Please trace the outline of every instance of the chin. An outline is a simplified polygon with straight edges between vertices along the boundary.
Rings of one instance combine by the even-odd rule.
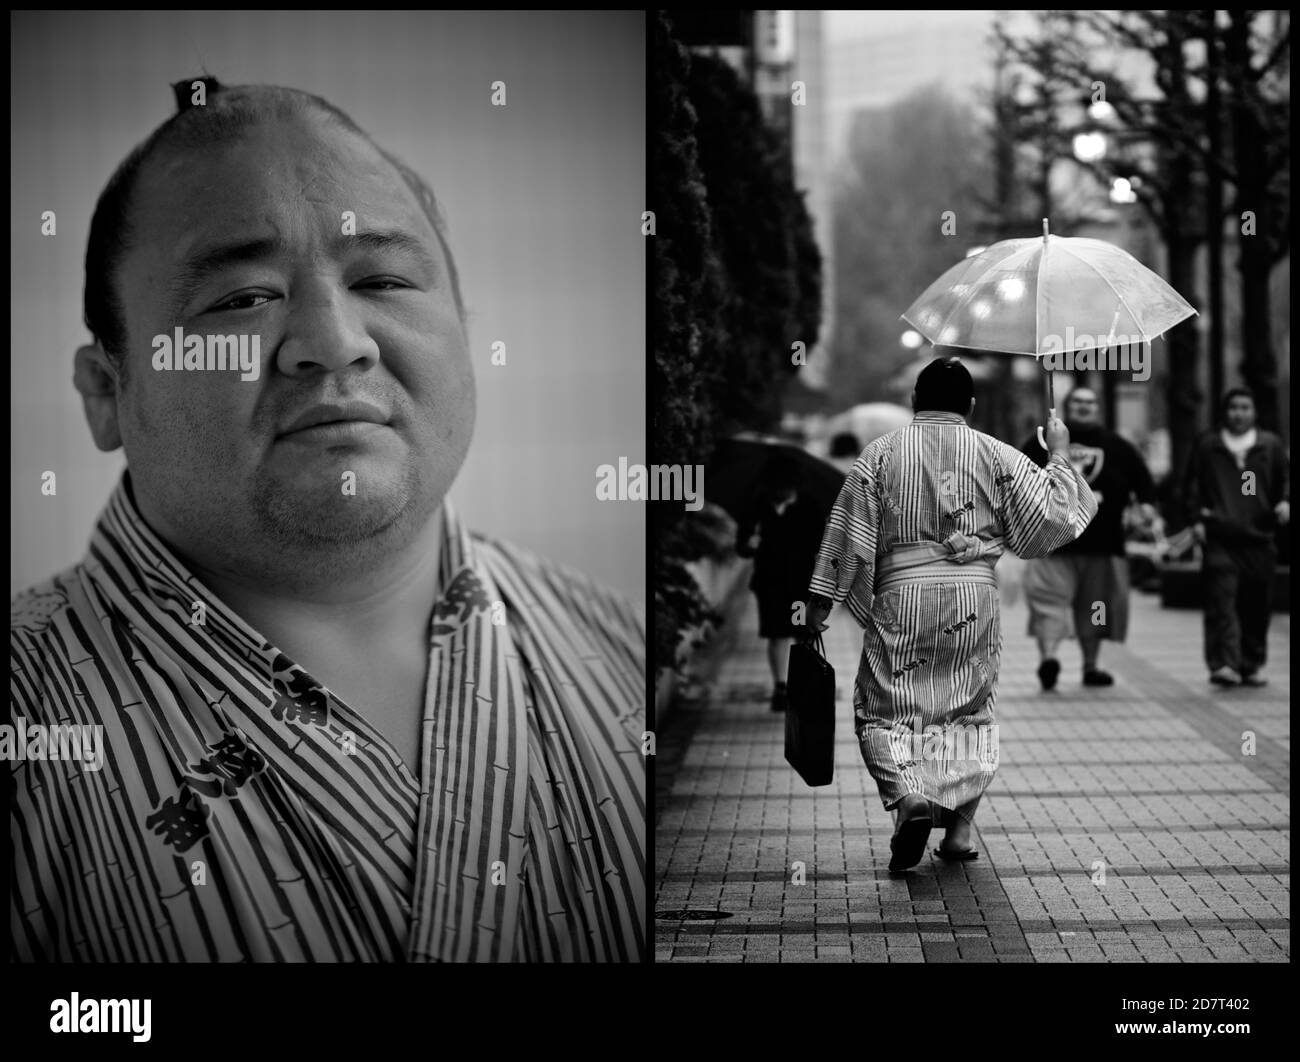
[[[340,470],[337,475],[313,475],[292,484],[276,484],[258,494],[256,506],[260,521],[275,538],[289,546],[338,546],[361,543],[392,532],[412,513],[414,496],[409,477],[390,471],[376,473],[360,468]]]

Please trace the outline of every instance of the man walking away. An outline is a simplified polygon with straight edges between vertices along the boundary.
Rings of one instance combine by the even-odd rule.
[[[974,813],[997,768],[997,732],[993,712],[999,672],[1001,640],[998,591],[992,569],[1005,548],[1025,557],[1042,556],[1077,538],[1097,511],[1089,486],[1068,462],[1069,433],[1054,417],[1044,431],[1052,456],[1043,470],[1014,448],[967,425],[974,406],[972,376],[957,358],[941,356],[929,364],[916,379],[913,422],[868,444],[849,475],[829,518],[810,585],[807,637],[823,628],[833,602],[844,602],[865,633],[854,695],[856,731],[864,760],[886,809],[897,811],[890,870],[905,870],[921,860],[935,816],[948,830],[935,854],[952,861],[977,858],[969,839]]]
[[[796,603],[803,601],[821,538],[822,514],[813,498],[800,491],[799,468],[789,459],[779,458],[771,462],[765,476],[765,492],[753,521],[738,529],[736,552],[740,556],[754,558],[750,586],[758,604],[760,637],[767,641],[767,656],[774,687],[770,703],[771,711],[783,712],[787,705],[786,677],[791,644],[796,632],[792,619]]]

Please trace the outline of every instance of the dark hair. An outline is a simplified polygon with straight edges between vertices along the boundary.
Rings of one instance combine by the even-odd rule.
[[[967,369],[956,356],[941,356],[930,362],[918,375],[915,386],[915,411],[941,411],[957,413],[965,416],[969,411],[974,390],[972,377]]]
[[[829,455],[833,458],[848,457],[856,457],[861,452],[862,448],[856,435],[852,432],[839,432],[831,438]]]
[[[1247,387],[1239,386],[1230,389],[1224,393],[1220,401],[1219,408],[1220,417],[1225,417],[1230,402],[1233,398],[1242,397],[1249,398],[1253,406],[1258,406],[1253,391]]]
[[[446,226],[436,198],[424,179],[380,146],[343,112],[322,98],[300,90],[268,85],[223,86],[213,77],[184,79],[171,85],[179,110],[130,153],[113,174],[99,198],[91,222],[85,261],[83,322],[113,363],[120,377],[124,377],[127,338],[122,304],[114,287],[114,277],[131,238],[130,218],[134,188],[146,163],[159,151],[191,149],[233,138],[264,122],[315,113],[370,142],[398,171],[423,208],[443,246],[447,258],[457,311],[464,317],[458,274],[446,235]],[[206,101],[203,105],[191,105],[195,82],[203,82]]]

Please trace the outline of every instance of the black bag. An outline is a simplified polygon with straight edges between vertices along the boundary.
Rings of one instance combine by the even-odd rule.
[[[790,652],[787,686],[787,705],[785,715],[785,758],[809,787],[831,784],[833,774],[835,703],[835,679],[833,666],[825,659],[820,633],[815,642],[796,642]]]

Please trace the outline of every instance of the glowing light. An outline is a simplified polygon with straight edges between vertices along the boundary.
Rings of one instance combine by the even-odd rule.
[[[1092,103],[1089,107],[1087,112],[1090,118],[1095,121],[1102,122],[1110,120],[1115,114],[1115,109],[1110,103],[1104,100],[1099,100]]]
[[[910,329],[903,332],[900,339],[901,344],[906,348],[911,349],[917,349],[922,345],[923,341],[921,334],[914,330]]]
[[[1137,201],[1137,196],[1131,181],[1122,177],[1117,177],[1112,180],[1109,197],[1112,202],[1118,204],[1129,204]]]
[[[1028,358],[1016,357],[1012,363],[1012,371],[1015,379],[1025,381],[1034,380],[1041,370],[1036,361]]]
[[[978,299],[971,306],[971,312],[974,317],[981,320],[987,318],[991,310],[990,304],[984,299]]]
[[[1024,296],[1026,288],[1024,281],[1016,277],[1008,277],[998,282],[997,288],[999,296],[1004,300],[1010,302],[1018,301]]]
[[[1107,146],[1106,136],[1099,132],[1078,133],[1073,139],[1073,151],[1076,158],[1083,162],[1094,162],[1106,156]]]

